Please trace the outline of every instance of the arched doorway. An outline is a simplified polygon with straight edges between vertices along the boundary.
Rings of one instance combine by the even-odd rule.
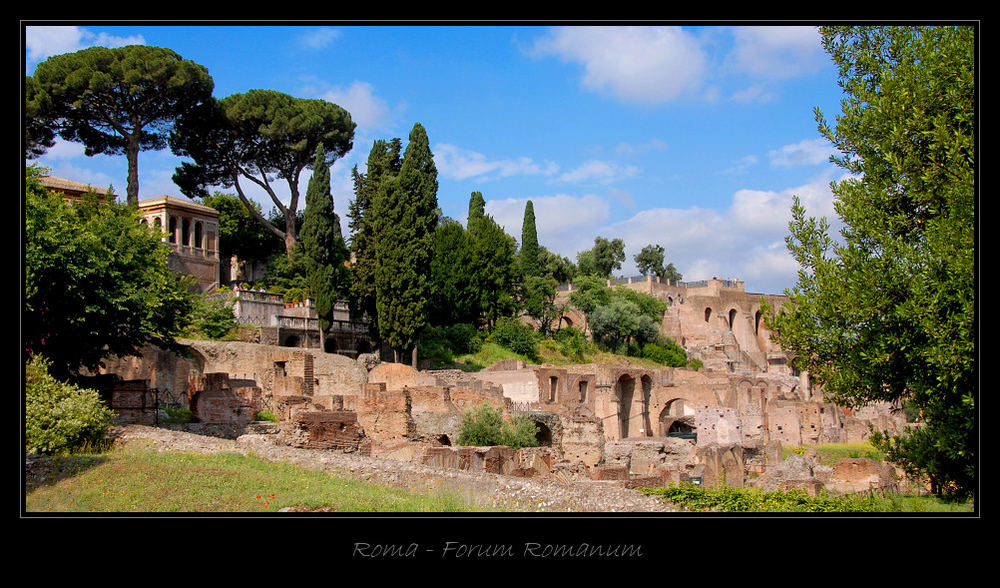
[[[282,346],[289,347],[299,347],[301,343],[301,340],[299,336],[295,334],[287,336],[282,343]]]
[[[643,432],[644,436],[652,436],[653,432],[649,413],[649,409],[652,385],[652,378],[648,375],[644,375],[640,377],[642,400]]]
[[[729,330],[732,331],[735,321],[735,319],[738,313],[736,309],[731,309],[728,314],[728,320]]]
[[[629,435],[629,422],[631,418],[632,405],[634,396],[635,380],[630,376],[626,374],[620,377],[617,383],[616,394],[618,401],[619,428],[620,438],[625,440]]]
[[[550,447],[552,444],[553,438],[551,429],[544,423],[538,420],[533,420],[538,429],[535,436],[538,446]]]

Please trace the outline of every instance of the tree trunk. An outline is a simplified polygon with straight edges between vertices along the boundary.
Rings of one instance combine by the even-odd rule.
[[[126,151],[128,167],[128,172],[126,194],[128,206],[137,206],[138,200],[138,155],[139,151],[138,138],[129,138],[127,144]]]

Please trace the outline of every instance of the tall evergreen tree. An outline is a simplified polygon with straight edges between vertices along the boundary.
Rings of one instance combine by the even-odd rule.
[[[516,309],[516,291],[519,286],[519,276],[516,249],[516,240],[505,232],[489,215],[484,215],[470,232],[471,262],[469,272],[469,278],[478,293],[480,318],[491,328],[500,317],[513,315]]]
[[[433,234],[438,221],[439,211],[437,204],[437,172],[426,131],[420,123],[416,123],[411,131],[399,174],[394,177],[384,177],[372,203],[371,219],[374,228],[376,305],[380,338],[393,349],[397,361],[402,353],[412,349],[426,323],[427,307],[430,291],[430,263],[433,247]]]
[[[347,271],[344,265],[348,253],[339,229],[339,219],[335,213],[330,186],[330,173],[326,163],[325,152],[321,144],[317,150],[313,171],[306,193],[306,205],[298,250],[303,257],[311,297],[315,300],[321,331],[325,332],[331,324],[334,305],[347,283]]]
[[[477,191],[471,194],[468,214],[467,227],[470,231],[476,221],[484,216],[485,212],[485,201],[481,193]]]
[[[397,176],[402,166],[402,147],[400,138],[394,138],[390,141],[376,140],[370,152],[364,173],[359,172],[357,165],[352,171],[355,197],[349,207],[349,228],[351,232],[351,273],[350,300],[352,311],[358,315],[367,315],[369,323],[369,336],[376,342],[379,338],[375,280],[375,230],[372,214],[372,205],[383,180]]]
[[[532,200],[528,200],[525,206],[521,237],[521,247],[520,260],[522,276],[537,276],[539,272],[538,258],[539,250]]]

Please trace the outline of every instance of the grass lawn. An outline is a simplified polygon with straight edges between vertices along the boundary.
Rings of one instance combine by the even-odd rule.
[[[38,485],[30,481],[26,489],[25,508],[26,512],[275,512],[284,507],[301,507],[346,512],[467,512],[485,510],[452,496],[415,494],[396,489],[330,475],[326,473],[285,464],[278,464],[232,452],[207,455],[190,452],[158,453],[150,450],[118,449],[106,453],[57,456],[53,458],[47,481]]]

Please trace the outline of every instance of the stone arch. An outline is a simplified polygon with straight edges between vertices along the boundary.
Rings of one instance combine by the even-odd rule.
[[[559,322],[556,324],[561,328],[564,322],[567,328],[572,328],[574,324],[571,318],[565,315],[559,316]]]
[[[704,313],[704,319],[706,323],[710,322],[712,311],[711,307],[706,307]]]
[[[437,438],[437,442],[441,445],[446,446],[451,446],[452,444],[451,440],[447,434],[442,434]]]
[[[535,436],[539,446],[550,447],[553,445],[553,436],[551,428],[545,423],[540,420],[533,420],[538,429]]]
[[[738,312],[736,308],[731,308],[728,313],[728,326],[730,331],[732,331],[737,315],[738,317]]]
[[[762,318],[762,314],[759,309],[755,311],[754,320],[754,332],[755,336],[759,336],[759,331]]]
[[[667,402],[659,414],[658,419],[659,436],[667,436],[671,432],[678,432],[674,426],[674,423],[681,422],[683,418],[685,422],[692,421],[687,426],[693,429],[690,425],[693,424],[693,410],[686,409],[687,400],[684,398],[675,398]]]
[[[289,347],[300,347],[302,342],[301,337],[297,334],[292,334],[285,336],[280,346]]]

